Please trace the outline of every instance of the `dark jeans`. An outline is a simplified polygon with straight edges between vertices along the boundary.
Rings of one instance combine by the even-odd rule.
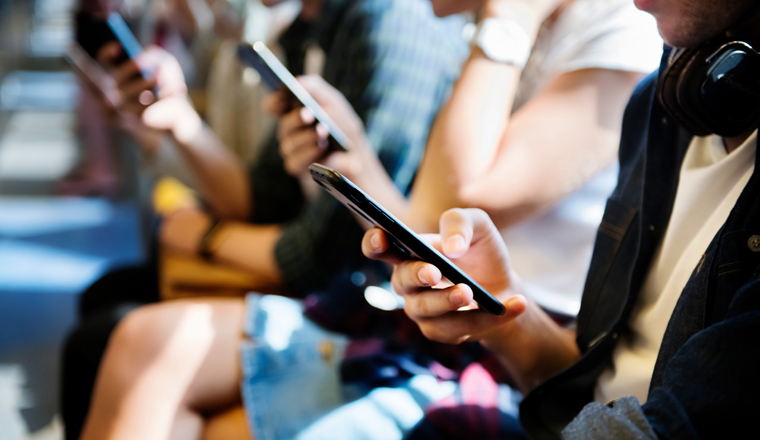
[[[66,340],[62,355],[61,388],[61,409],[66,440],[76,440],[80,436],[87,414],[98,368],[112,332],[121,319],[132,310],[142,305],[158,301],[158,276],[156,264],[150,264],[145,266],[120,269],[109,272],[98,280],[83,293],[80,302],[80,322]]]

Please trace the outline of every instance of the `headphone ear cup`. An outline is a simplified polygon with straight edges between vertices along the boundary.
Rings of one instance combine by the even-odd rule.
[[[725,137],[735,136],[755,127],[760,119],[760,55],[746,43],[725,39],[721,39],[695,49],[683,50],[674,56],[660,79],[657,91],[658,99],[668,113],[683,126],[696,135],[703,136],[714,133]]]
[[[697,110],[700,99],[700,70],[706,70],[706,68],[700,69],[699,61],[704,59],[715,50],[715,45],[709,45],[694,49],[683,49],[674,56],[659,81],[657,92],[659,101],[670,115],[691,132],[698,136],[705,136],[714,132],[705,123],[704,116]]]

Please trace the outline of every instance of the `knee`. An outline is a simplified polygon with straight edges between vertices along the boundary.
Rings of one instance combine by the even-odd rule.
[[[124,369],[129,369],[137,365],[153,362],[158,356],[171,356],[174,352],[178,357],[193,350],[192,339],[204,340],[203,332],[208,333],[207,337],[212,336],[203,320],[203,314],[193,313],[192,307],[199,307],[191,304],[173,303],[160,303],[141,307],[131,312],[119,323],[109,341],[108,346],[108,354],[112,361]],[[173,350],[167,350],[171,346]]]

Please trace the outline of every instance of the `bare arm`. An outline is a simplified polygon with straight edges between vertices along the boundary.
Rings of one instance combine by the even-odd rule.
[[[223,218],[247,219],[251,211],[248,178],[243,167],[202,120],[190,104],[182,72],[175,58],[161,49],[153,47],[149,48],[138,58],[137,63],[128,61],[116,66],[111,63],[119,54],[118,46],[109,45],[102,49],[99,58],[101,64],[108,66],[121,92],[121,100],[118,110],[123,118],[133,120],[130,124],[137,131],[148,132],[158,130],[168,132],[173,138],[176,145],[196,176],[202,197],[211,207],[215,214]],[[152,72],[150,78],[144,79],[139,75],[140,71]],[[154,98],[152,91],[157,91],[158,99]]]
[[[215,262],[231,265],[247,271],[259,279],[262,287],[278,287],[281,282],[280,271],[275,258],[275,246],[282,233],[280,225],[255,225],[234,221],[225,221],[212,237],[209,247]],[[190,255],[198,255],[201,239],[211,225],[211,219],[206,213],[192,209],[184,209],[176,212],[168,216],[163,223],[160,235],[162,244],[173,250]]]
[[[434,124],[420,171],[411,195],[409,222],[422,230],[434,230],[441,212],[456,206],[479,207],[489,213],[500,228],[513,224],[545,208],[578,187],[596,172],[612,161],[615,156],[624,106],[639,77],[639,73],[593,69],[570,72],[553,79],[546,88],[515,113],[510,115],[517,85],[517,68],[492,62],[476,48],[471,56],[449,102]],[[485,124],[501,126],[490,134]],[[501,122],[494,124],[494,117]]]
[[[158,102],[146,110],[142,117],[147,125],[160,127],[160,118],[164,115],[174,114],[177,122],[170,129],[177,147],[196,177],[202,197],[219,217],[228,219],[243,220],[249,218],[252,208],[251,203],[249,179],[243,166],[206,124],[201,119],[186,99],[178,99],[174,102]]]

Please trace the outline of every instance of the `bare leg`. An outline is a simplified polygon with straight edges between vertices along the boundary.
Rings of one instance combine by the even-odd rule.
[[[244,409],[241,405],[211,417],[207,421],[204,433],[203,440],[253,440],[247,421]]]
[[[241,299],[213,299],[202,301],[171,301],[143,307],[129,314],[119,326],[112,337],[98,376],[91,408],[83,431],[82,440],[124,439],[161,440],[171,439],[200,440],[204,429],[203,414],[217,412],[240,404],[240,374],[238,347],[241,336],[245,306]]]

